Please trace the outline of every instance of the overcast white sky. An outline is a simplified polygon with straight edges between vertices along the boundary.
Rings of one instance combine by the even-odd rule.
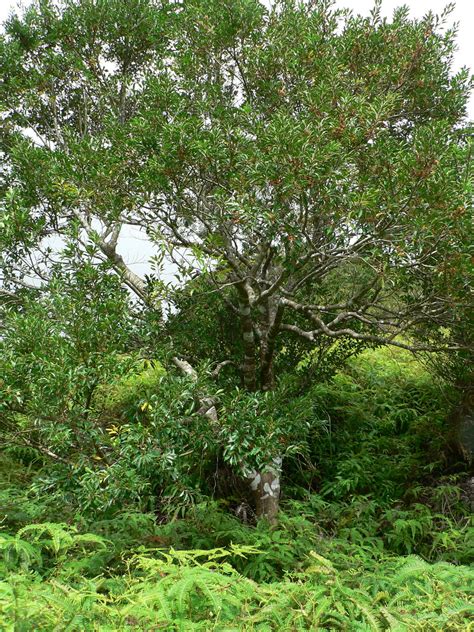
[[[474,72],[474,0],[457,0],[455,11],[450,15],[451,22],[458,23],[458,48],[455,58],[455,65],[457,69],[468,65]],[[152,253],[149,243],[136,232],[131,232],[121,243],[121,249],[125,259],[138,275],[149,271],[148,260]],[[384,15],[390,17],[395,7],[405,4],[409,7],[413,17],[421,17],[430,10],[439,14],[447,4],[448,0],[394,0],[383,0],[382,11]],[[336,6],[351,8],[355,13],[368,14],[373,5],[373,0],[337,0]],[[0,0],[0,22],[2,22],[18,4],[16,0]],[[469,112],[470,118],[474,119],[474,98],[471,98]],[[22,5],[28,4],[28,0],[23,0]]]

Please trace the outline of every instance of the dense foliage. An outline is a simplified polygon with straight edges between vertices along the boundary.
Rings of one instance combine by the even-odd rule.
[[[280,526],[255,525],[251,506],[245,503],[245,489],[227,482],[225,497],[215,489],[214,466],[206,467],[216,457],[199,419],[185,431],[162,418],[178,412],[180,399],[186,397],[182,377],[171,381],[157,366],[132,370],[128,375],[98,389],[96,400],[102,415],[108,410],[107,424],[114,444],[113,464],[107,467],[90,452],[85,469],[74,463],[53,466],[38,453],[12,446],[3,453],[0,487],[0,506],[3,519],[0,606],[4,619],[19,630],[52,629],[65,620],[71,629],[148,629],[154,625],[177,630],[200,629],[284,630],[288,629],[453,630],[467,629],[472,612],[468,596],[473,576],[467,565],[472,562],[472,527],[465,469],[449,442],[451,429],[447,414],[457,397],[451,386],[437,380],[406,353],[379,350],[365,352],[327,383],[317,384],[292,401],[293,409],[309,410],[306,450],[294,451],[287,474]],[[182,445],[182,456],[174,455],[173,470],[160,470],[157,449]],[[159,507],[153,502],[160,484],[164,486]],[[145,403],[159,410],[153,422],[152,411],[143,410]],[[161,439],[152,445],[150,429]],[[160,433],[153,425],[161,417]],[[215,501],[206,500],[214,492]]]
[[[336,9],[332,1],[277,0],[269,6],[257,0],[36,0],[7,19],[0,40],[0,630],[37,630],[260,630],[470,630],[474,507],[471,266],[472,262],[472,127],[465,114],[472,80],[467,69],[452,73],[455,31],[447,26],[450,10],[413,21],[404,7],[385,20],[378,1],[367,18]],[[137,276],[122,253],[130,227],[140,231],[154,252],[147,277]],[[162,271],[174,271],[172,284],[162,280]]]
[[[337,9],[331,1],[279,0],[267,8],[258,0],[197,0],[182,4],[153,0],[116,1],[40,0],[8,19],[0,39],[0,100],[2,109],[0,274],[2,299],[20,301],[22,294],[50,290],[62,279],[66,293],[71,260],[101,266],[99,274],[110,280],[111,272],[133,293],[142,311],[142,339],[155,340],[163,309],[176,315],[163,330],[176,365],[192,380],[202,379],[200,361],[231,376],[223,386],[228,403],[237,384],[246,390],[234,403],[249,413],[247,428],[234,430],[240,447],[229,448],[226,434],[217,448],[255,493],[256,512],[274,522],[277,518],[283,465],[291,445],[305,441],[305,415],[282,433],[283,423],[273,424],[272,402],[291,368],[316,347],[326,374],[364,346],[387,344],[409,349],[466,352],[472,340],[465,334],[469,309],[467,294],[471,259],[472,137],[465,110],[472,82],[467,68],[453,73],[454,30],[447,27],[448,11],[413,21],[405,8],[396,9],[391,20],[383,18],[378,2],[367,18]],[[141,279],[124,260],[121,238],[131,226],[142,231],[154,249],[151,274]],[[201,392],[199,409],[209,417],[217,417],[215,394]],[[159,276],[171,264],[181,288],[170,288]],[[87,365],[84,387],[92,397],[95,370]],[[227,423],[234,415],[226,405]]]

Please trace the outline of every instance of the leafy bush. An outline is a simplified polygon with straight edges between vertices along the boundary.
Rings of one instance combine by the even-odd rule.
[[[60,566],[62,574],[76,574],[80,572],[84,565],[80,555],[86,555],[90,547],[97,547],[106,548],[105,542],[100,536],[93,534],[79,534],[76,528],[64,524],[50,523],[28,525],[19,530],[15,536],[0,533],[0,549],[2,553],[6,571],[17,568],[27,571],[36,570],[48,575],[47,566]]]
[[[101,384],[97,389],[94,399],[94,407],[101,417],[109,423],[114,420],[121,421],[125,419],[135,418],[138,411],[148,410],[150,398],[159,391],[159,384],[161,379],[165,374],[165,369],[157,360],[135,360],[129,357],[131,365],[125,373],[106,383]]]
[[[443,457],[447,412],[453,396],[449,388],[432,380],[428,373],[404,352],[366,351],[330,381],[299,390],[299,379],[291,380],[274,394],[257,403],[235,391],[239,412],[263,412],[276,431],[291,439],[286,454],[286,491],[278,527],[253,523],[251,508],[247,507],[248,525],[230,511],[241,498],[202,499],[212,490],[205,477],[219,459],[214,427],[195,412],[201,389],[207,387],[140,364],[96,390],[97,430],[103,454],[99,460],[83,455],[71,469],[59,463],[52,467],[32,448],[10,448],[0,467],[0,507],[3,530],[0,536],[0,612],[6,628],[56,630],[59,622],[69,630],[122,630],[162,628],[169,630],[401,630],[469,630],[472,545],[469,513],[461,493],[463,470]],[[290,424],[297,418],[305,420],[305,435],[299,444]],[[156,496],[173,520],[154,512]],[[221,400],[221,416],[237,402],[230,398]],[[225,416],[219,432],[227,432]]]

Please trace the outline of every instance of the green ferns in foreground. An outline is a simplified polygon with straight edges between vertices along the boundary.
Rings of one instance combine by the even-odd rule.
[[[306,451],[288,458],[285,474],[285,493],[279,525],[271,529],[263,522],[253,525],[240,522],[230,511],[243,498],[230,494],[217,500],[170,506],[170,516],[161,512],[168,505],[158,504],[154,513],[144,513],[141,500],[136,502],[126,478],[99,480],[96,475],[104,469],[86,470],[97,483],[97,496],[85,495],[83,482],[39,458],[32,448],[9,448],[0,461],[0,631],[25,632],[33,630],[78,632],[138,630],[245,632],[316,630],[367,631],[373,630],[416,631],[473,630],[472,585],[473,534],[463,482],[468,474],[465,465],[449,458],[446,448],[450,429],[446,419],[455,397],[447,386],[437,382],[406,353],[377,350],[362,353],[331,381],[319,383],[292,394],[291,402],[310,416]],[[138,410],[128,423],[131,429],[120,442],[124,465],[144,478],[148,470],[156,477],[157,459],[142,440],[151,412],[142,410],[143,396],[132,378],[113,391],[114,412],[123,405],[125,417]],[[160,412],[168,412],[183,399],[182,382],[165,382],[176,390],[165,390],[153,374],[153,383],[145,388],[163,388]],[[177,417],[170,417],[159,437],[164,446],[174,445]],[[188,454],[189,482],[203,499],[207,486],[191,467],[194,454]],[[123,499],[123,510],[98,510],[94,502],[105,496]],[[146,468],[132,459],[152,457]]]
[[[124,574],[87,578],[87,560],[92,563],[97,551],[113,545],[96,536],[81,536],[62,525],[47,524],[25,529],[14,538],[2,538],[0,545],[4,554],[3,579],[0,583],[0,608],[3,629],[18,632],[33,630],[142,630],[161,629],[186,632],[192,630],[248,631],[253,630],[398,630],[471,630],[474,610],[469,604],[469,591],[474,575],[467,567],[441,563],[431,565],[417,556],[399,557],[371,553],[359,547],[348,548],[346,543],[334,541],[329,549],[322,541],[323,554],[313,550],[306,557],[302,570],[273,583],[258,583],[238,573],[228,560],[238,557],[244,561],[259,553],[258,547],[239,545],[208,550],[178,551],[151,550],[127,555]],[[42,578],[40,570],[44,555],[49,556],[49,568]],[[9,565],[15,554],[20,562],[15,573]],[[83,563],[76,566],[79,551]]]

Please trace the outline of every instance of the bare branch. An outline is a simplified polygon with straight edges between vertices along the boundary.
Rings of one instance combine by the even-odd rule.
[[[190,363],[185,360],[180,359],[177,357],[173,357],[172,360],[175,365],[188,377],[190,377],[193,381],[197,381],[198,377],[196,370],[192,367]]]
[[[226,360],[217,364],[217,366],[211,371],[210,376],[215,379],[217,378],[220,372],[224,367],[229,366],[236,366],[235,362],[231,360]]]
[[[206,417],[215,424],[218,420],[218,416],[214,398],[204,396],[199,398],[200,407],[197,412],[197,413]],[[190,363],[177,357],[173,357],[172,360],[175,365],[182,371],[184,375],[190,378],[195,382],[198,380],[198,375],[195,369],[191,365]]]

